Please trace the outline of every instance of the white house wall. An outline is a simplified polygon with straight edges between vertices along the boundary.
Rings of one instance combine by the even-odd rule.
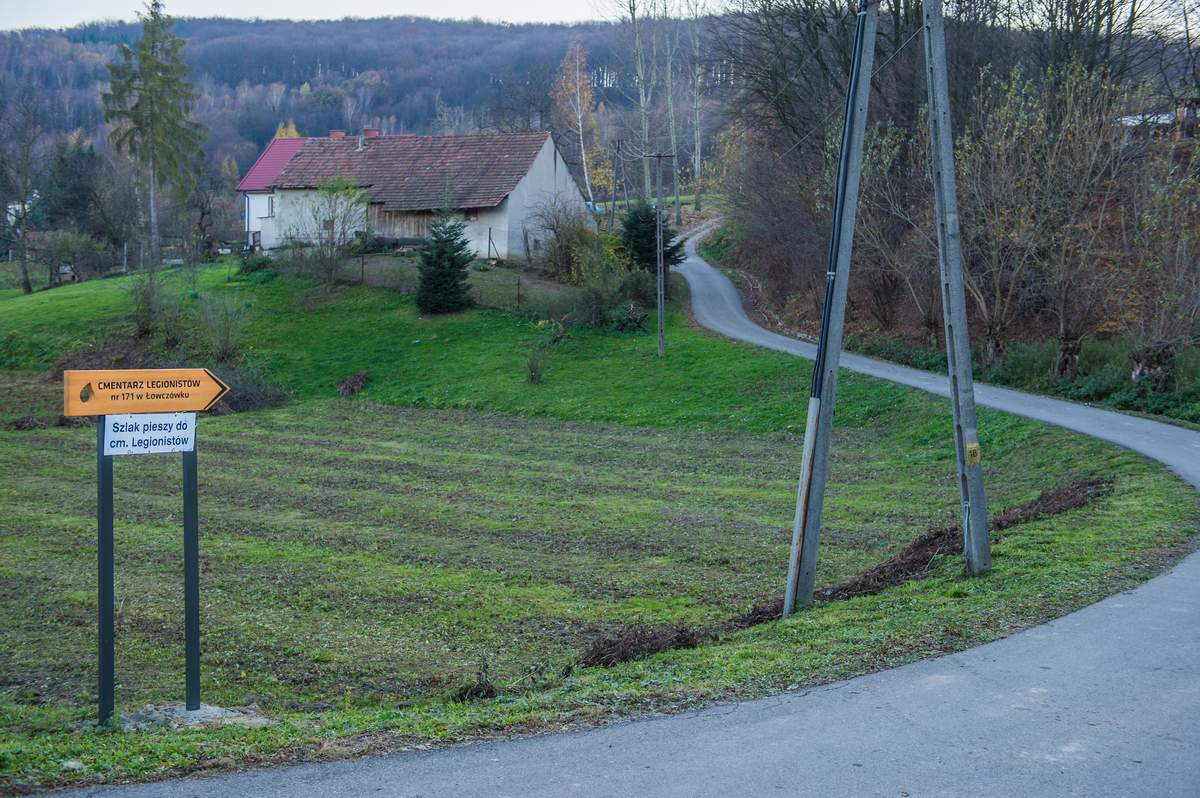
[[[272,193],[244,193],[243,198],[243,210],[245,217],[246,243],[251,243],[253,239],[252,233],[260,233],[260,244],[265,248],[273,247],[274,231],[274,219],[271,214],[271,201]]]
[[[489,257],[489,236],[491,243],[491,257],[509,258],[509,200],[505,199],[496,208],[479,210],[477,220],[467,220],[466,234],[479,257],[484,258]]]
[[[315,190],[280,189],[276,191],[273,242],[268,246],[264,233],[264,248],[273,248],[282,245],[292,239],[312,243],[318,241],[323,231],[317,216],[314,212],[314,204],[318,201],[319,192]],[[366,215],[365,210],[357,224],[350,225],[347,233],[353,233],[366,228]]]
[[[582,216],[588,214],[585,198],[552,140],[548,138],[528,172],[508,197],[508,251],[512,257],[529,258],[545,246],[546,234],[537,221],[536,216],[540,210],[549,204],[556,203],[578,211]],[[526,232],[533,252],[525,252]]]

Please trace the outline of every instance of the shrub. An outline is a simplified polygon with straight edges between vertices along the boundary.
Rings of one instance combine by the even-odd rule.
[[[241,256],[238,271],[239,274],[250,274],[268,270],[274,265],[273,259],[269,256],[259,253],[253,254],[245,254]]]
[[[281,404],[286,397],[284,393],[270,385],[263,374],[257,367],[243,364],[236,366],[227,363],[212,367],[215,374],[231,388],[221,403],[233,411],[242,412],[269,408]]]
[[[316,258],[315,249],[301,240],[293,237],[287,239],[282,247],[274,251],[272,259],[275,270],[298,275],[309,275],[315,272],[314,265]]]
[[[622,303],[609,312],[609,324],[616,330],[624,332],[647,332],[647,325],[648,316],[646,311],[635,303],[630,301]]]
[[[613,304],[615,297],[607,292],[595,288],[584,290],[578,299],[572,312],[568,318],[570,324],[594,327],[603,327],[608,323],[610,310]]]
[[[698,248],[700,255],[711,263],[719,265],[723,264],[728,253],[735,243],[736,238],[731,228],[727,225],[722,225],[703,239]]]
[[[1181,393],[1159,391],[1156,379],[1152,375],[1133,381],[1126,382],[1122,388],[1110,396],[1108,403],[1120,409],[1138,411],[1158,415],[1177,416],[1185,406],[1184,398]]]
[[[628,273],[622,281],[619,287],[619,294],[621,298],[631,301],[644,307],[657,306],[657,288],[656,277],[644,270],[636,270]]]
[[[384,240],[368,231],[360,230],[354,233],[349,244],[348,249],[352,254],[358,255],[375,254],[383,252],[386,248]]]
[[[206,297],[202,305],[203,331],[209,345],[211,355],[219,362],[229,361],[238,353],[247,319],[249,306],[235,297]]]
[[[363,371],[352,375],[338,382],[335,388],[339,396],[347,397],[355,395],[362,391],[366,387],[369,378],[367,372]]]
[[[557,281],[574,285],[596,286],[600,283],[612,283],[613,289],[630,267],[630,262],[618,238],[611,233],[597,230],[592,220],[566,204],[551,202],[539,208],[534,215],[540,227],[547,235],[548,241],[539,263],[546,274]]]
[[[162,333],[165,345],[172,348],[178,346],[186,337],[185,319],[183,304],[178,298],[165,296],[160,297],[157,318],[158,326]]]
[[[549,347],[545,343],[541,343],[530,350],[525,363],[527,381],[532,384],[541,384],[549,357]]]
[[[162,288],[153,274],[146,274],[135,278],[129,289],[133,307],[134,332],[137,337],[146,337],[155,331],[158,321],[158,316],[162,301]]]
[[[103,270],[99,265],[102,260],[103,246],[100,241],[85,234],[67,230],[50,230],[42,233],[38,241],[37,249],[49,268],[51,285],[55,282],[57,266],[65,264],[72,267],[77,276],[82,276],[84,272],[99,273]]]
[[[983,377],[986,381],[1019,387],[1029,390],[1039,390],[1047,387],[1056,362],[1056,344],[1052,341],[1035,343],[1013,342],[1006,347],[999,362],[984,372]]]

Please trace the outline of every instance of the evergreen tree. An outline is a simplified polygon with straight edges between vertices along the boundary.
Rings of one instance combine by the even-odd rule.
[[[621,243],[635,264],[653,275],[657,272],[656,242],[656,211],[646,200],[639,200],[627,207],[623,218],[621,238]],[[662,224],[663,256],[664,270],[669,273],[670,267],[681,263],[685,258],[683,242],[677,241],[664,212]]]
[[[85,229],[92,207],[100,163],[93,146],[74,134],[57,140],[49,155],[49,166],[43,182],[39,211],[42,216],[41,222],[49,228]]]
[[[471,306],[473,302],[468,293],[467,268],[474,258],[470,244],[465,235],[466,222],[454,215],[453,211],[445,210],[439,212],[429,226],[429,242],[420,254],[419,272],[420,279],[416,297],[417,306],[424,313],[444,313],[460,311]]]
[[[160,183],[171,183],[185,190],[194,182],[196,161],[200,158],[204,128],[189,117],[197,93],[186,79],[188,69],[181,52],[185,41],[172,33],[173,19],[166,15],[161,0],[151,0],[145,13],[139,15],[143,25],[142,37],[131,47],[123,43],[118,44],[119,60],[108,65],[111,77],[109,91],[101,95],[105,121],[115,123],[109,139],[118,150],[129,153],[147,169],[150,253],[150,268],[156,267],[160,257],[160,241],[157,208],[157,188]]]

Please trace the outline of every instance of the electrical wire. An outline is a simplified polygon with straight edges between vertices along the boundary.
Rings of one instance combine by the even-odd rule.
[[[807,133],[798,139],[776,157],[781,160],[819,131],[823,130],[825,125],[836,115],[837,111],[830,111],[817,126],[815,126]],[[922,33],[923,29],[919,27],[908,36],[901,45],[892,52],[887,59],[872,71],[871,80],[878,76],[916,37]]]

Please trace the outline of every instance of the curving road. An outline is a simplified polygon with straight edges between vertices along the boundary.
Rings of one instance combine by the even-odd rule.
[[[1056,621],[968,651],[776,698],[715,707],[698,713],[631,722],[586,731],[331,764],[308,765],[107,790],[80,791],[77,795],[184,796],[705,796],[1200,796],[1200,554],[1188,557],[1169,573]],[[1090,434],[1158,459],[1200,488],[1200,433],[1134,417],[979,384],[977,403]],[[691,239],[681,269],[691,287],[694,315],[700,324],[734,339],[811,358],[815,347],[762,329],[746,316],[734,285],[697,256]],[[847,353],[842,367],[946,396],[944,377]]]

